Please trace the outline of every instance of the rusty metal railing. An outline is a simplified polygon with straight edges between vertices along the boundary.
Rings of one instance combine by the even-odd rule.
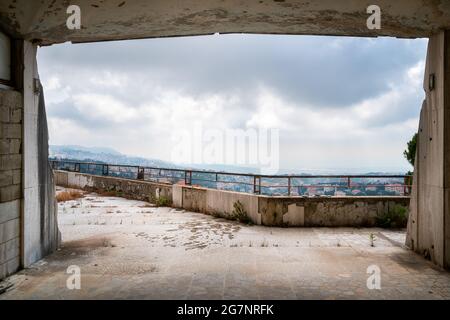
[[[163,183],[189,185],[217,189],[267,195],[284,196],[409,196],[411,189],[412,176],[408,175],[264,175],[237,173],[209,171],[185,169],[150,167],[142,166],[109,164],[68,160],[49,160],[51,165],[52,169],[84,173],[103,176],[119,177],[129,179],[133,179]]]

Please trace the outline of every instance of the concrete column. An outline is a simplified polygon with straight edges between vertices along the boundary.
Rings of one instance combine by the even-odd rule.
[[[444,83],[443,87],[444,93],[444,160],[444,238],[444,266],[446,269],[450,269],[450,30],[447,30],[444,34],[444,61],[443,70]]]
[[[450,31],[442,31],[429,38],[424,81],[424,88],[426,95],[422,108],[420,116],[418,142],[416,154],[414,180],[410,208],[410,217],[408,225],[407,245],[417,252],[430,259],[435,263],[446,268],[450,268],[450,222],[449,209],[450,199],[449,195],[450,179]]]
[[[38,126],[38,96],[35,92],[34,85],[34,79],[38,77],[38,73],[36,59],[37,47],[30,42],[24,40],[24,75],[23,79],[24,109],[24,142],[23,146],[24,162],[24,194],[23,217],[23,266],[27,267],[41,257],[39,247],[40,235],[39,228],[40,224],[39,199],[38,172],[38,145],[37,140]]]
[[[40,85],[36,58],[37,46],[28,41],[24,41],[24,61],[23,84],[24,114],[23,137],[23,177],[24,175],[22,234],[22,261],[23,267],[27,267],[57,248],[60,239],[56,218],[56,204],[54,198],[54,190],[53,177],[48,164],[48,138],[43,91]]]

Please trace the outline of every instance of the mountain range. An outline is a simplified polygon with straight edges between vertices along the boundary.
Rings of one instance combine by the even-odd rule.
[[[254,167],[230,165],[212,164],[196,164],[180,165],[167,161],[156,159],[150,159],[142,157],[131,156],[125,155],[111,148],[103,147],[88,147],[76,145],[50,145],[49,150],[49,158],[54,159],[66,159],[84,161],[101,162],[105,163],[142,166],[164,168],[169,168],[190,169],[223,172],[259,174],[259,169]],[[404,174],[404,171],[396,169],[374,170],[359,168],[336,168],[332,169],[300,169],[295,172],[292,170],[280,170],[278,174],[304,174],[308,175],[321,174],[344,174],[364,174],[369,175],[396,174]]]
[[[54,159],[64,159],[99,162],[114,164],[132,165],[152,167],[173,168],[181,168],[173,163],[155,159],[149,159],[141,157],[127,156],[111,148],[99,147],[87,147],[75,145],[49,145],[49,158]]]

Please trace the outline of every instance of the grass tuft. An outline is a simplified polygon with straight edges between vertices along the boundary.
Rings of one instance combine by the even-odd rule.
[[[57,202],[62,202],[74,200],[78,199],[83,197],[84,195],[81,191],[75,190],[67,190],[69,191],[65,191],[59,192],[56,196]]]

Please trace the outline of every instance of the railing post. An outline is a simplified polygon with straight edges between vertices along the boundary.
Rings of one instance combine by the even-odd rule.
[[[412,176],[405,175],[404,179],[404,183],[403,190],[404,196],[409,195],[411,190],[411,186],[410,183],[412,183]]]
[[[258,183],[259,181],[258,188],[258,194],[261,194],[261,178],[262,177],[258,176]]]
[[[256,176],[252,176],[254,177],[253,188],[254,186],[254,193],[256,194],[260,194],[261,192],[261,178],[262,177],[254,175]]]
[[[185,171],[185,184],[187,185],[191,185],[192,183],[192,171]]]
[[[137,167],[137,179],[140,180],[144,180],[144,168],[140,167]]]
[[[405,197],[406,193],[406,188],[407,180],[407,176],[404,177],[403,188],[403,194]]]
[[[288,177],[288,196],[292,195],[291,194],[291,179],[292,178]]]

